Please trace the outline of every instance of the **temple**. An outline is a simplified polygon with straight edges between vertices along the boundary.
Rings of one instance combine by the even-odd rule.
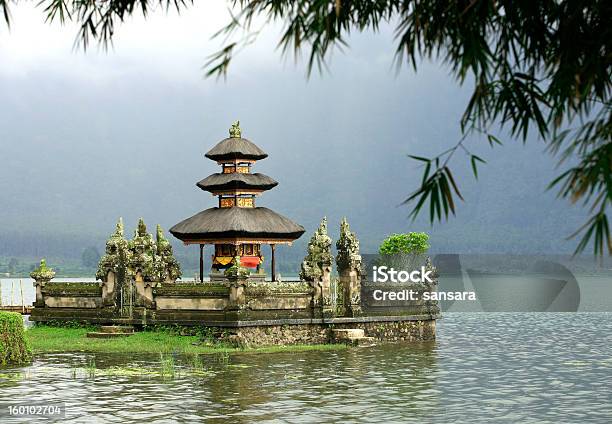
[[[267,175],[251,172],[254,164],[268,155],[257,146],[242,137],[238,122],[230,128],[230,137],[223,140],[206,153],[206,157],[221,165],[221,172],[212,174],[196,184],[199,188],[217,197],[218,204],[176,224],[169,232],[188,245],[198,245],[200,252],[199,277],[194,280],[183,278],[180,264],[174,256],[172,246],[158,225],[156,237],[148,232],[143,219],[139,219],[131,239],[126,239],[121,218],[106,244],[105,254],[100,260],[95,281],[53,281],[55,274],[45,261],[31,273],[37,297],[29,320],[39,322],[73,321],[101,325],[100,332],[87,333],[89,337],[109,337],[154,325],[204,326],[216,340],[239,347],[298,344],[341,343],[369,345],[381,342],[426,341],[435,339],[435,325],[440,311],[437,299],[425,298],[424,292],[437,292],[437,273],[429,258],[412,259],[418,269],[426,269],[432,280],[389,286],[368,279],[373,266],[394,265],[395,256],[361,255],[359,240],[344,218],[340,224],[335,257],[327,219],[323,218],[308,242],[306,254],[300,266],[299,278],[277,278],[275,271],[275,247],[279,244],[290,244],[305,232],[303,227],[266,207],[256,206],[257,196],[279,184]],[[417,294],[417,299],[395,301],[380,299],[375,292],[405,289]],[[214,245],[209,282],[204,280],[204,245]],[[266,250],[270,246],[270,280],[264,270],[268,266],[262,247]],[[122,331],[126,326],[132,326],[130,331]]]
[[[218,198],[218,206],[204,210],[182,221],[171,228],[170,233],[185,243],[200,245],[200,281],[204,281],[204,245],[214,245],[214,253],[212,259],[210,279],[216,281],[226,279],[224,271],[235,265],[251,269],[250,279],[255,280],[264,280],[266,276],[263,265],[264,257],[261,245],[270,245],[271,254],[270,269],[272,282],[276,280],[275,261],[275,248],[277,244],[290,244],[304,233],[304,228],[285,217],[265,207],[256,206],[256,197],[275,186],[279,183],[265,174],[251,172],[255,162],[268,156],[265,152],[252,142],[242,137],[239,122],[234,122],[229,131],[230,137],[221,141],[205,154],[207,158],[217,162],[221,167],[221,172],[213,174],[195,184],[201,189],[209,192]],[[236,263],[238,257],[240,264]]]

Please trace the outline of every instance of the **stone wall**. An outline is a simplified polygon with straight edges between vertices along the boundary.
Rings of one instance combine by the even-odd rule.
[[[361,323],[357,325],[353,324],[339,324],[334,328],[360,328],[364,330],[366,336],[373,337],[379,341],[394,342],[406,342],[429,341],[435,340],[436,319],[429,320],[401,321],[371,322]]]
[[[363,329],[366,337],[372,337],[381,342],[419,342],[435,340],[435,316],[430,319],[415,319],[407,320],[400,317],[386,317],[385,321],[360,322],[356,319],[351,319],[340,322],[300,324],[266,325],[247,326],[228,329],[217,328],[219,332],[225,331],[227,339],[235,345],[250,347],[277,345],[317,344],[333,343],[332,330],[345,328],[349,329]]]
[[[363,329],[366,337],[385,342],[410,342],[435,340],[435,320],[439,313],[438,305],[420,301],[407,301],[398,306],[381,303],[366,304],[362,297],[357,308],[343,308],[342,284],[333,285],[338,293],[338,307],[332,307],[330,294],[308,282],[253,282],[246,279],[222,283],[184,283],[132,281],[120,291],[113,278],[100,282],[67,283],[51,281],[37,282],[37,302],[31,316],[31,321],[81,321],[99,324],[163,325],[204,326],[220,329],[236,345],[253,346],[331,343],[333,329]],[[327,270],[321,286],[329,292],[332,287]],[[133,302],[130,307],[119,303],[128,293]]]
[[[229,341],[240,346],[250,347],[259,346],[282,345],[317,344],[331,343],[331,328],[323,325],[303,324],[301,325],[269,325],[242,327],[229,330]]]
[[[103,308],[102,297],[102,289],[99,283],[95,282],[48,282],[40,289],[40,296],[43,302],[34,305],[35,307],[56,308]]]

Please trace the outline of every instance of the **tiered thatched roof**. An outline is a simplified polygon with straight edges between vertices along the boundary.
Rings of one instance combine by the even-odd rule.
[[[298,238],[305,232],[304,228],[285,217],[265,207],[253,207],[255,202],[241,202],[236,201],[229,206],[206,209],[172,227],[170,231],[174,236],[186,243],[268,243],[272,244],[290,242]],[[219,205],[223,205],[221,196],[256,195],[277,185],[277,181],[265,175],[258,173],[253,174],[249,173],[231,172],[233,173],[215,173],[197,183],[197,186],[204,190],[220,196]],[[207,158],[220,162],[253,162],[267,157],[266,153],[249,140],[242,138],[239,122],[235,122],[229,130],[230,137],[223,140],[206,153]]]
[[[231,137],[221,141],[206,153],[205,156],[210,159],[217,161],[238,159],[253,160],[260,160],[266,158],[268,155],[263,150],[247,139]]]
[[[212,192],[217,191],[233,189],[241,189],[268,190],[278,185],[278,182],[266,175],[259,173],[250,174],[240,173],[215,173],[198,182],[196,185],[203,190]]]
[[[176,237],[184,241],[209,241],[219,239],[231,239],[235,238],[246,239],[269,239],[294,240],[298,238],[305,232],[304,228],[285,217],[265,207],[248,208],[233,207],[229,208],[210,208],[182,221],[171,228],[170,232]]]

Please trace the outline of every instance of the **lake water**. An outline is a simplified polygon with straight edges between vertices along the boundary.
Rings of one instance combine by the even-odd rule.
[[[437,342],[415,345],[383,345],[371,348],[353,348],[342,351],[266,354],[245,354],[161,358],[157,355],[61,354],[38,355],[30,366],[0,369],[0,403],[38,400],[66,402],[66,418],[57,422],[110,422],[145,421],[150,423],[211,421],[252,422],[278,421],[289,422],[509,422],[572,422],[612,423],[612,313],[446,313],[439,322]],[[7,419],[3,410],[0,422],[31,422],[31,419]]]

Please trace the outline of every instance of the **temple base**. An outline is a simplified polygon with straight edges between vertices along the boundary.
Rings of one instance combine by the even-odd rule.
[[[228,277],[222,272],[216,272],[212,271],[209,275],[210,282],[229,282]],[[248,278],[250,282],[251,281],[261,282],[266,281],[267,274],[264,272],[255,272],[250,274]]]

